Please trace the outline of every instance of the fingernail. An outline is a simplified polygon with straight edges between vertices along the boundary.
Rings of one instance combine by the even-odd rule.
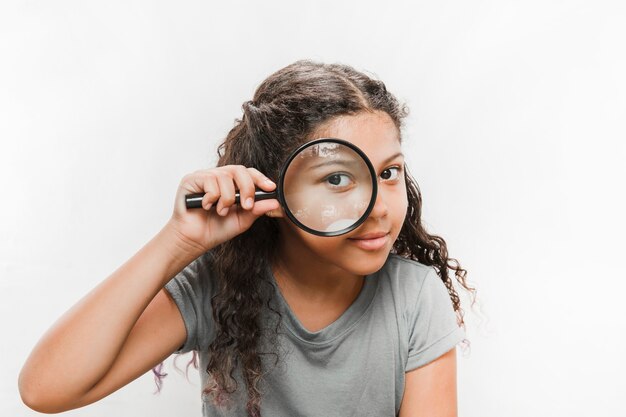
[[[228,212],[228,208],[226,207],[224,208],[221,209],[223,210],[220,210],[219,214],[223,216],[227,214]]]
[[[268,178],[266,178],[265,181],[266,183],[271,184],[272,184],[273,186],[274,182]]]
[[[245,207],[248,208],[252,208],[254,203],[254,200],[252,198],[248,198],[245,202]]]

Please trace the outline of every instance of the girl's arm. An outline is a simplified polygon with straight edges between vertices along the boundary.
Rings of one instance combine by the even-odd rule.
[[[198,249],[183,243],[169,223],[137,253],[63,315],[38,342],[21,370],[18,383],[21,397],[25,404],[36,411],[54,413],[81,407],[104,397],[130,382],[160,363],[178,348],[185,341],[186,331],[178,308],[162,288],[174,276],[203,252]]]
[[[430,363],[406,373],[404,394],[399,413],[399,417],[457,417],[458,413],[457,406],[456,361],[456,347],[449,351]]]
[[[247,230],[258,217],[279,207],[277,199],[254,202],[256,186],[265,191],[271,191],[277,186],[256,169],[237,165],[228,165],[187,174],[182,180],[176,194],[174,212],[166,226],[138,252],[61,317],[36,345],[21,371],[18,383],[21,397],[28,406],[38,411],[50,413],[65,411],[91,403],[117,390],[161,362],[182,345],[186,337],[186,330],[178,307],[161,288],[186,266],[205,252]],[[203,192],[202,209],[186,210],[185,194]],[[234,205],[236,188],[240,194],[242,206]]]

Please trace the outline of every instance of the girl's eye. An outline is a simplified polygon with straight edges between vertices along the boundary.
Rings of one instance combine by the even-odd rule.
[[[401,167],[392,167],[385,169],[381,174],[381,178],[386,181],[390,180],[392,181],[398,179],[400,174],[402,170]]]
[[[324,181],[329,184],[333,188],[342,188],[350,186],[352,184],[352,180],[349,175],[341,173],[334,173],[325,178]]]

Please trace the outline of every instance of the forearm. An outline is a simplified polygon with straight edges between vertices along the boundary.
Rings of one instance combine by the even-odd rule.
[[[76,397],[86,392],[98,382],[107,372],[123,346],[128,335],[139,317],[158,292],[170,279],[201,254],[202,250],[183,243],[169,223],[135,254],[62,316],[48,331],[36,345],[20,373],[20,389],[42,392],[41,387],[51,396]]]

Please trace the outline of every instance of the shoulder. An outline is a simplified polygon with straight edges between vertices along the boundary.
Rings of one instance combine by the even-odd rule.
[[[214,255],[210,251],[204,253],[195,259],[172,278],[164,287],[177,301],[184,296],[188,298],[203,298],[212,291],[214,275],[213,268]]]
[[[185,273],[196,276],[201,279],[205,279],[210,277],[213,273],[214,254],[210,251],[204,253],[194,260],[180,272]]]
[[[435,280],[439,280],[439,284],[444,285],[433,267],[421,263],[415,260],[405,258],[395,254],[390,254],[387,260],[378,273],[378,287],[379,295],[384,303],[394,306],[397,315],[404,317],[408,320],[413,320],[421,304],[419,301],[423,290],[438,284]]]
[[[214,261],[214,255],[211,251],[207,251],[202,254],[188,265],[189,268],[200,270],[200,269],[204,270],[211,269],[213,265]]]
[[[401,269],[406,271],[421,272],[426,273],[433,268],[430,266],[423,264],[416,260],[406,258],[391,252],[384,267],[392,269]]]
[[[393,298],[394,303],[408,321],[414,325],[419,316],[425,317],[434,314],[447,316],[450,312],[454,313],[451,297],[445,284],[433,266],[426,265],[414,260],[408,259],[392,253],[381,270],[380,283],[384,289],[386,299]]]
[[[413,298],[419,293],[426,282],[435,279],[439,279],[438,275],[433,267],[421,263],[415,260],[405,258],[396,254],[390,254],[386,262],[380,272],[384,278],[389,284],[394,292],[400,291],[406,293]]]
[[[170,295],[180,311],[186,329],[187,335],[184,345],[178,349],[175,353],[183,353],[193,350],[206,350],[213,336],[213,321],[210,301],[213,295],[214,277],[212,266],[213,262],[213,255],[207,251],[194,260],[165,284],[164,288]]]

